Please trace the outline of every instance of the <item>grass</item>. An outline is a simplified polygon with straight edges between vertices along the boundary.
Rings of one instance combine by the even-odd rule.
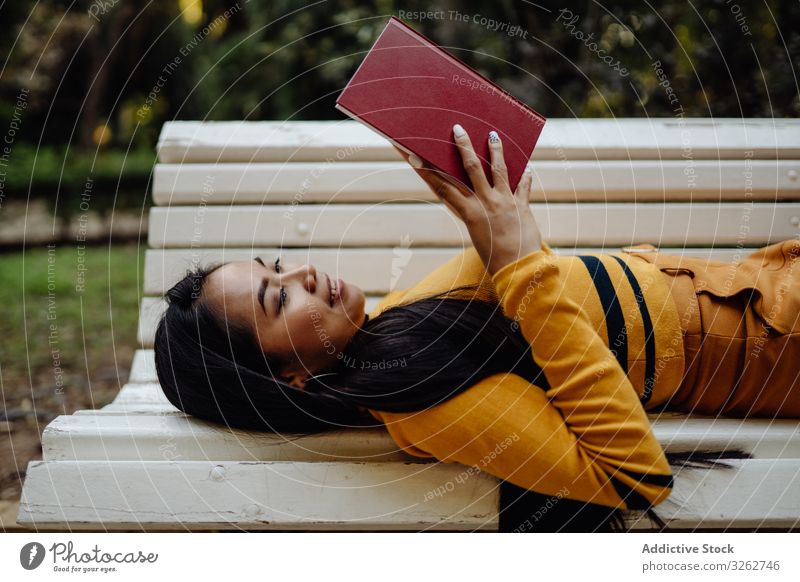
[[[143,248],[133,245],[79,248],[73,245],[49,250],[44,248],[0,254],[0,392],[2,396],[0,427],[0,507],[14,513],[28,463],[42,457],[41,432],[56,415],[71,414],[77,409],[97,408],[111,402],[126,381],[135,348],[142,272]]]
[[[17,407],[25,400],[49,410],[54,403],[67,412],[82,407],[98,407],[108,402],[126,379],[133,352],[136,348],[136,331],[141,287],[143,249],[135,245],[79,248],[74,244],[50,250],[43,248],[0,255],[0,351],[0,381],[6,409]]]

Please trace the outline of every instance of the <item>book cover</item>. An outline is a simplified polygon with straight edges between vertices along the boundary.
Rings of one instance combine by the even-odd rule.
[[[502,139],[511,190],[515,189],[544,126],[545,118],[395,17],[391,18],[355,73],[337,99],[336,107],[349,116],[364,123],[407,152],[415,154],[432,166],[469,186],[470,182],[464,170],[452,133],[453,124],[460,123],[468,133],[490,183],[492,183],[487,139],[489,130],[496,130]]]

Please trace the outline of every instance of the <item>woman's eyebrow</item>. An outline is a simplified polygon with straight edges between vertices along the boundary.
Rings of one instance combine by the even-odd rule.
[[[268,281],[266,277],[264,277],[261,282],[258,291],[257,295],[259,304],[260,304],[265,315],[268,315],[266,308],[264,304],[264,299],[265,295],[268,285]],[[258,257],[253,259],[260,264],[265,267],[263,261]]]

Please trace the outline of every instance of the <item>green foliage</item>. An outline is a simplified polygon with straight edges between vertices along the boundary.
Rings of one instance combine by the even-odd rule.
[[[7,12],[22,33],[0,86],[5,114],[21,81],[32,75],[37,85],[24,125],[30,142],[46,134],[50,143],[74,142],[76,125],[85,117],[85,95],[96,74],[93,63],[111,75],[100,101],[99,120],[109,123],[113,146],[128,148],[130,143],[152,147],[164,121],[175,119],[342,119],[332,104],[391,15],[404,15],[408,23],[548,116],[672,116],[675,112],[654,72],[653,63],[659,60],[687,116],[797,116],[800,112],[796,69],[800,48],[800,4],[791,0],[770,0],[760,3],[713,0],[667,3],[655,7],[632,0],[614,0],[603,3],[585,0],[568,3],[511,1],[335,0],[300,3],[295,0],[203,0],[203,22],[189,25],[181,16],[178,1],[118,3],[96,23],[88,14],[89,0],[68,12],[68,29],[62,22],[65,3],[39,2],[32,20],[22,27],[25,11]],[[588,35],[630,74],[622,76],[579,39]],[[440,18],[408,17],[414,12],[434,10]],[[147,101],[162,76],[165,80],[155,100]],[[117,23],[123,37],[110,38],[108,31]],[[178,57],[179,64],[165,74],[165,68]],[[95,44],[80,41],[86,34]],[[125,13],[123,5],[136,6]],[[515,26],[519,34],[507,34]]]
[[[342,119],[332,104],[391,15],[438,10],[440,18],[406,18],[408,23],[549,117],[674,116],[677,110],[688,116],[714,117],[793,116],[800,114],[795,68],[800,48],[800,32],[788,23],[800,21],[800,4],[779,0],[758,4],[713,0],[670,4],[653,9],[637,1],[621,0],[599,4],[590,0],[570,3],[568,11],[559,3],[495,2],[476,1],[431,3],[420,1],[319,2],[298,10],[296,2],[253,0],[243,12],[247,27],[217,43],[207,43],[197,49],[194,62],[196,108],[212,119]],[[671,101],[654,70],[659,62],[678,99]],[[599,51],[621,65],[615,69],[597,55]],[[594,52],[581,39],[590,36],[598,43]],[[516,25],[518,34],[506,33]]]
[[[119,206],[138,208],[143,204],[155,159],[153,148],[142,148],[129,152],[117,150],[105,151],[86,151],[74,147],[65,149],[58,146],[47,146],[37,149],[31,145],[22,143],[14,147],[10,165],[6,169],[5,191],[8,198],[25,199],[29,193],[31,197],[44,197],[52,200],[59,199],[58,215],[66,218],[77,209],[79,197],[86,187],[87,182],[91,179],[92,208],[100,212]]]

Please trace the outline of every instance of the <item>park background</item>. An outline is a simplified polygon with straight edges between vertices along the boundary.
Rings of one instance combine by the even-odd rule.
[[[0,530],[13,528],[18,499],[28,460],[41,458],[40,431],[57,415],[108,404],[125,382],[134,350],[155,143],[163,123],[170,120],[342,120],[333,103],[391,15],[399,17],[547,117],[799,117],[798,58],[800,51],[800,4],[796,1],[699,0],[653,4],[634,1],[529,2],[525,0],[435,1],[141,0],[54,1],[8,0],[0,3],[0,60],[0,391]]]

